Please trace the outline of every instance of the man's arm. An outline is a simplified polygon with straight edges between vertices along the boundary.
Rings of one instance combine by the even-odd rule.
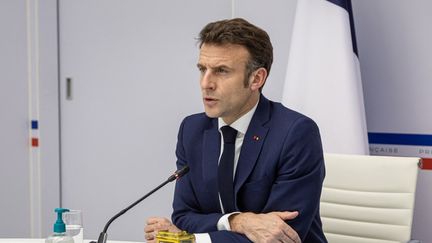
[[[300,243],[301,241],[299,236],[285,221],[294,219],[298,214],[298,212],[273,212],[265,214],[245,213],[236,214],[230,217],[230,223],[232,231],[246,235],[252,242],[287,242]]]
[[[209,233],[212,243],[223,243],[227,242],[250,243],[251,241],[243,234],[224,230],[222,231],[218,231],[217,226],[218,221],[224,215],[220,213],[208,213],[210,214],[201,213],[199,205],[196,203],[196,199],[193,195],[193,191],[188,178],[186,176],[179,180],[176,184],[174,203],[174,211],[172,217],[174,224],[181,229],[191,233]]]
[[[311,119],[304,117],[297,120],[293,125],[286,137],[280,157],[278,175],[275,181],[263,212],[276,211],[298,211],[299,216],[287,223],[299,234],[301,239],[305,241],[311,229],[315,231],[319,230],[321,233],[321,228],[316,225],[320,224],[319,213],[319,209],[322,186],[325,174],[325,168],[321,140],[318,127]]]
[[[195,166],[190,166],[191,171],[186,175],[176,182],[175,190],[175,194],[173,202],[173,208],[172,221],[180,229],[193,233],[209,233],[213,243],[224,242],[251,242],[247,237],[242,234],[237,233],[225,230],[219,231],[217,227],[218,220],[224,215],[221,213],[203,213],[202,207],[199,203],[194,191],[194,188],[192,184],[192,175],[194,175]],[[188,117],[182,123],[179,130],[176,152],[177,160],[177,167],[180,168],[187,164],[186,152],[184,146],[184,140],[188,141],[193,139],[189,137],[186,139],[183,137],[191,134],[183,135]],[[202,174],[197,172],[197,175]]]
[[[279,160],[277,176],[274,181],[267,201],[262,212],[266,213],[273,212],[298,211],[298,216],[293,219],[283,219],[289,228],[293,229],[300,237],[304,241],[309,233],[313,220],[319,221],[319,216],[318,212],[323,179],[325,174],[322,147],[318,128],[314,122],[308,118],[304,117],[297,120],[290,129],[285,138]],[[250,239],[255,235],[262,235],[262,230],[271,231],[273,235],[284,234],[287,228],[282,225],[276,224],[283,227],[274,232],[269,229],[272,227],[267,227],[274,218],[272,220],[269,215],[255,214],[242,214],[233,217],[230,223],[233,231],[246,234]],[[260,222],[259,225],[255,225],[250,222]],[[293,231],[285,233],[288,237]],[[314,230],[318,230],[316,224]]]
[[[217,231],[217,222],[224,215],[217,211],[210,213],[203,209],[198,201],[196,193],[194,189],[197,185],[193,185],[192,180],[197,179],[198,178],[193,178],[201,175],[200,167],[196,165],[190,164],[190,172],[186,175],[176,182],[173,204],[173,210],[172,219],[173,223],[183,230],[194,233],[200,233]],[[185,145],[185,143],[190,143],[191,141],[195,141],[196,137],[192,138],[190,133],[185,134],[186,127],[187,125],[192,126],[190,121],[188,124],[188,117],[182,123],[179,130],[176,150],[177,162],[177,167],[181,168],[192,160],[190,153],[187,157],[185,146],[192,150],[194,145],[189,144]],[[196,153],[201,153],[201,151],[193,151]]]

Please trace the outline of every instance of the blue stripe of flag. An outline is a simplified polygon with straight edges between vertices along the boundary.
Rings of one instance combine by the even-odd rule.
[[[343,8],[348,11],[349,11],[348,5],[348,1],[349,2],[351,1],[343,0],[328,0],[328,1],[333,3]]]
[[[348,12],[349,16],[351,32],[351,36],[353,49],[354,52],[357,56],[358,58],[358,52],[356,38],[354,22],[351,0],[326,0],[328,1],[339,6],[343,8]]]
[[[382,133],[368,133],[368,137],[370,145],[371,144],[382,144],[403,145],[426,146],[432,146],[432,135],[418,134],[404,134]]]

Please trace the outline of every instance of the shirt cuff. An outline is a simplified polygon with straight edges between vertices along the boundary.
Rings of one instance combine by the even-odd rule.
[[[195,243],[211,243],[211,239],[209,234],[207,233],[196,233],[195,235],[194,233],[195,239]]]
[[[231,226],[230,228],[229,220],[228,220],[231,215],[235,214],[239,214],[241,212],[231,212],[233,213],[226,214],[221,217],[218,221],[217,226],[217,228],[219,231],[224,230],[231,231]]]

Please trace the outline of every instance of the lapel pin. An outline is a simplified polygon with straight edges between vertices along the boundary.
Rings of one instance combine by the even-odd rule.
[[[258,141],[260,139],[259,136],[255,135],[253,136],[253,140]]]

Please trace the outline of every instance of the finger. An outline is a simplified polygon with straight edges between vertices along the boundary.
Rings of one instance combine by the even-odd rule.
[[[301,243],[301,240],[299,236],[298,235],[293,239],[295,243]]]
[[[161,223],[156,223],[149,225],[145,226],[144,231],[147,233],[156,231],[167,230],[169,229],[170,225],[165,224]]]
[[[290,230],[292,230],[285,222],[280,219],[278,221],[274,221],[272,224],[272,229],[270,230],[271,234],[272,236],[273,234],[274,241],[290,243],[291,243],[295,242],[291,239],[290,234],[291,234]]]
[[[172,225],[158,223],[154,223],[156,224],[148,225],[144,228],[144,230],[146,233],[162,231],[169,231],[169,230],[171,226]]]
[[[274,237],[272,241],[271,239],[271,242],[278,241],[276,242],[291,243],[295,243],[295,241],[288,236],[283,230],[284,229],[278,229],[277,233],[276,233],[272,236]]]
[[[301,241],[298,235],[299,234],[294,233],[296,234],[286,234],[286,237],[290,240],[287,242],[301,243]]]
[[[172,226],[171,222],[160,222],[156,224],[155,223],[155,228],[158,230],[169,230]]]
[[[180,232],[181,231],[178,227],[173,224],[172,224],[168,227],[168,231],[171,232]]]
[[[150,233],[149,234],[145,234],[145,238],[147,242],[152,241],[150,240],[154,240],[154,234]]]
[[[151,217],[147,219],[146,223],[149,224],[164,223],[171,223],[171,221],[166,218],[158,217]]]
[[[146,220],[146,224],[153,224],[159,222],[160,218],[158,217],[151,217]]]
[[[152,225],[147,225],[146,227],[145,225],[144,232],[146,233],[150,233],[154,231],[155,231],[155,227]]]
[[[289,238],[290,241],[289,242],[301,243],[301,242],[300,238],[295,230],[288,225],[284,224],[287,225],[283,228],[283,232],[286,237]]]
[[[300,238],[297,233],[293,228],[280,218],[278,219],[280,220],[273,221],[273,228],[278,232],[280,232],[275,235],[276,239],[280,240],[283,242],[292,242],[299,243],[301,242]],[[278,216],[282,216],[282,214],[280,214],[285,212],[280,212],[276,213],[276,212],[274,213]]]
[[[291,220],[295,218],[299,215],[298,211],[292,211],[294,212],[287,211],[283,211],[285,212],[273,212],[273,214],[277,215],[279,217],[283,220],[285,221],[287,220]]]
[[[278,238],[274,240],[277,240],[278,242],[289,243],[294,243],[294,241],[292,240],[287,236],[282,233],[281,235],[277,237]]]

